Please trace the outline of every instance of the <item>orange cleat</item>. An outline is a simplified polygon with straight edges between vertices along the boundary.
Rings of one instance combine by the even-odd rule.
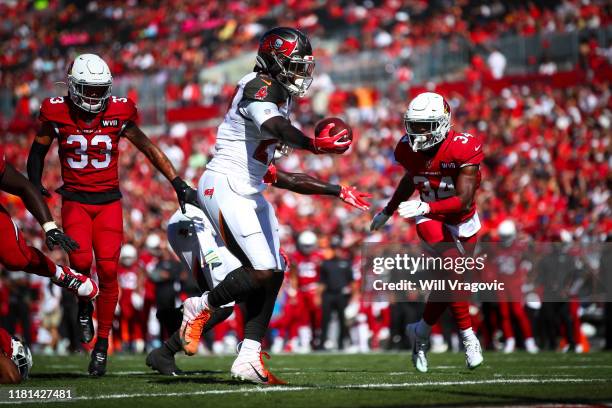
[[[204,327],[210,318],[211,314],[211,309],[201,307],[200,297],[187,298],[183,305],[183,318],[180,330],[180,338],[186,355],[193,355],[197,352],[201,335]]]

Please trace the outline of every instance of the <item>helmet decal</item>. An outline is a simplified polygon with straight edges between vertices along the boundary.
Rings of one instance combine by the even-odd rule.
[[[297,45],[297,39],[290,41],[284,39],[276,34],[271,34],[261,46],[262,51],[269,52],[273,52],[284,55],[288,57],[292,55]]]

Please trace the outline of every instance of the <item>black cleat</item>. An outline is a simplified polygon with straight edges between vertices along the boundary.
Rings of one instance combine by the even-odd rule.
[[[88,343],[92,341],[95,333],[92,317],[93,312],[94,308],[93,303],[88,301],[79,301],[78,315],[78,319],[79,325],[81,329],[81,339],[80,339],[82,343]]]
[[[98,350],[95,349],[92,351],[90,363],[88,369],[89,375],[93,377],[103,377],[106,373],[107,356],[107,352]]]
[[[163,346],[162,346],[153,350],[147,355],[146,362],[147,366],[163,375],[176,376],[181,375],[183,372],[176,365],[175,357],[173,353],[172,353]]]

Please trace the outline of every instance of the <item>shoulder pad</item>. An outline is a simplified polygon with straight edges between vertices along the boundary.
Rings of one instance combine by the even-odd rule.
[[[395,149],[394,154],[395,161],[402,165],[407,170],[411,161],[410,158],[414,152],[413,151],[408,140],[408,136],[404,135],[400,140],[397,145]]]
[[[111,96],[108,101],[108,105],[103,115],[107,118],[116,118],[125,121],[130,121],[137,122],[138,114],[136,104],[129,98],[125,97],[121,97]]]
[[[452,138],[449,148],[451,149],[451,155],[454,161],[459,162],[462,166],[471,165],[479,165],[484,160],[483,147],[483,143],[481,139],[468,133],[453,133],[448,136]]]
[[[277,81],[272,78],[262,74],[258,74],[257,76],[245,84],[243,92],[243,99],[250,100],[270,102],[277,104],[285,102],[289,96],[288,92]]]
[[[68,96],[58,96],[44,99],[41,105],[39,113],[39,120],[42,122],[51,122],[68,124],[72,122],[69,111],[70,107],[68,101]]]

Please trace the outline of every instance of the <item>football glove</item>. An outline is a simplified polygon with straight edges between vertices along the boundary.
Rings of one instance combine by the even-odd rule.
[[[391,215],[388,215],[382,211],[377,214],[376,215],[373,219],[370,226],[370,231],[375,231],[379,229],[384,226],[389,219]]]
[[[75,241],[56,226],[54,222],[50,222],[43,225],[46,235],[46,242],[48,249],[53,250],[57,246],[61,247],[65,252],[70,253],[75,250],[80,248],[79,247],[78,243]]]
[[[404,218],[412,218],[423,215],[427,214],[431,211],[428,203],[418,200],[410,200],[400,203],[398,211],[400,216]]]
[[[333,136],[330,135],[330,131],[335,125],[334,123],[330,123],[313,139],[313,145],[316,153],[328,153],[343,154],[350,146],[353,140],[340,141],[340,139],[348,135],[349,131],[348,129],[344,129],[337,134]]]
[[[368,193],[363,193],[358,191],[355,187],[349,186],[341,186],[341,190],[339,196],[342,201],[363,211],[368,210],[371,204],[364,199],[372,197],[372,195]]]
[[[176,192],[181,210],[183,214],[186,212],[185,204],[190,204],[200,208],[197,195],[197,191],[192,188],[183,180],[179,177],[174,178],[172,181],[172,185]]]

